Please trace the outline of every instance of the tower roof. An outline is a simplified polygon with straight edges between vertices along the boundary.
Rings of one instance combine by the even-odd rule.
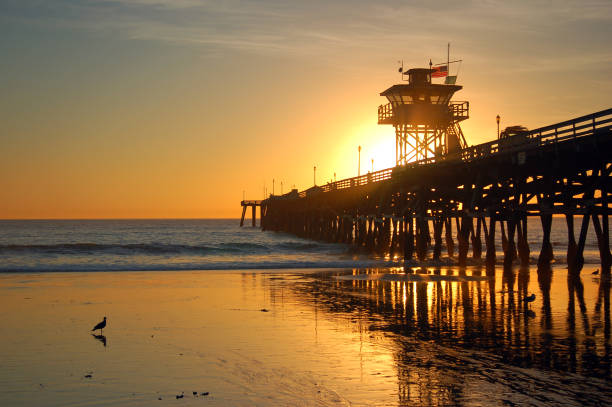
[[[390,102],[409,104],[418,102],[437,104],[447,104],[454,93],[463,87],[459,85],[432,84],[431,79],[432,69],[424,68],[414,68],[407,71],[409,78],[409,83],[397,84],[380,93],[381,96],[387,97]]]
[[[448,104],[453,94],[463,87],[459,85],[451,85],[424,83],[420,84],[414,84],[397,84],[380,93],[381,96],[385,96],[392,103],[412,104],[417,103],[444,104]]]

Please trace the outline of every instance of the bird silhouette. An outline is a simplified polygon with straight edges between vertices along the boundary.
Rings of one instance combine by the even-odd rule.
[[[524,297],[524,301],[527,303],[530,303],[535,301],[536,297],[535,293],[532,293],[531,295]]]
[[[106,315],[103,320],[104,321],[102,321],[93,327],[92,331],[100,330],[100,334],[102,334],[102,329],[106,327],[106,322],[107,320]]]

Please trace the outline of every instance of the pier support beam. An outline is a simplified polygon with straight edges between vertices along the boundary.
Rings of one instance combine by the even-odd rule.
[[[598,215],[594,214],[593,213],[592,218],[597,238],[600,255],[602,270],[602,276],[607,269],[609,274],[610,265],[610,261],[611,253],[610,255],[609,236],[609,231],[606,224],[606,228],[607,229],[603,230]],[[602,214],[602,223],[607,223],[607,216]]]
[[[514,239],[516,228],[516,222],[514,218],[510,218],[507,222],[508,233],[506,247],[504,254],[504,266],[507,267],[511,266],[513,261],[516,257],[516,247]]]
[[[242,227],[244,223],[245,216],[247,207],[246,205],[243,205],[242,216],[241,215],[240,227]]]
[[[568,263],[568,267],[569,271],[572,276],[578,276],[583,267],[584,263],[584,259],[583,255],[585,246],[588,229],[590,215],[587,211],[583,216],[579,237],[575,255],[573,259],[572,263]]]
[[[405,234],[404,247],[404,261],[408,261],[412,260],[414,253],[414,232],[413,219],[411,214],[405,216],[405,221],[404,221],[407,226]]]
[[[426,259],[427,255],[428,244],[429,234],[428,222],[425,216],[421,215],[416,218],[417,229],[416,230],[416,245],[417,257],[422,261]]]
[[[550,264],[553,258],[553,250],[550,238],[552,222],[552,214],[544,214],[540,216],[542,227],[543,236],[542,241],[542,245],[540,253],[538,259],[538,266],[543,267],[546,265]]]
[[[601,201],[601,218],[602,216],[601,227],[597,215],[593,215],[594,226],[597,234],[598,243],[600,254],[602,270],[601,269],[602,278],[609,282],[611,272],[612,262],[612,255],[610,251],[609,224],[608,214],[609,210],[607,181],[610,176],[610,171],[605,164],[599,169]]]
[[[433,260],[439,260],[441,255],[442,245],[442,231],[444,224],[444,218],[434,218],[434,239]]]
[[[396,250],[399,233],[399,228],[398,230],[399,223],[395,215],[392,219],[392,231],[391,242],[389,248],[389,256],[392,260],[393,258]]]
[[[494,215],[490,215],[490,218],[488,232],[486,230],[486,222],[485,224],[486,246],[486,261],[487,265],[494,265],[496,261],[495,233],[495,229],[496,221]]]
[[[501,237],[502,250],[505,254],[506,253],[508,245],[508,242],[506,234],[506,229],[505,222],[502,220],[500,221]]]
[[[445,236],[447,251],[449,257],[453,257],[454,255],[454,242],[452,234],[452,220],[449,216],[445,220]]]
[[[479,216],[476,223],[476,229],[475,234],[472,229],[472,239],[473,259],[480,259],[482,254],[481,230],[483,219]]]
[[[470,231],[473,227],[472,217],[463,214],[460,227],[458,227],[458,259],[459,265],[464,265],[466,264],[468,249],[469,251],[469,239]]]
[[[565,215],[566,219],[566,222],[568,234],[568,239],[567,256],[566,261],[569,268],[569,265],[574,263],[574,259],[576,256],[577,250],[577,246],[574,233],[574,219],[572,214],[569,212]]]
[[[518,253],[520,260],[521,266],[526,267],[529,263],[530,249],[528,244],[527,235],[527,218],[524,214],[517,222],[517,233],[518,249]]]

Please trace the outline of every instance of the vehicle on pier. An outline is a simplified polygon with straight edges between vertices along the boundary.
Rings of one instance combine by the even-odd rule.
[[[506,127],[500,134],[499,145],[500,149],[511,147],[524,144],[528,144],[531,140],[529,138],[530,134],[529,130],[525,127],[520,125]]]

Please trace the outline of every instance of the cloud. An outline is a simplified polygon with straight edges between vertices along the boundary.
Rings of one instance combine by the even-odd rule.
[[[450,1],[382,2],[360,1],[280,1],[272,0],[252,1],[230,0],[226,1],[190,0],[60,0],[45,2],[21,0],[5,2],[0,10],[4,16],[45,24],[108,33],[132,40],[158,41],[176,45],[197,46],[211,49],[311,57],[347,55],[352,53],[369,54],[374,57],[389,53],[423,55],[433,46],[442,48],[447,41],[461,44],[475,56],[517,52],[537,55],[536,49],[541,46],[552,51],[547,57],[556,58],[564,45],[581,48],[586,52],[594,53],[612,34],[612,7],[608,1],[474,1],[458,2]],[[568,44],[545,44],[551,38],[567,38]]]

